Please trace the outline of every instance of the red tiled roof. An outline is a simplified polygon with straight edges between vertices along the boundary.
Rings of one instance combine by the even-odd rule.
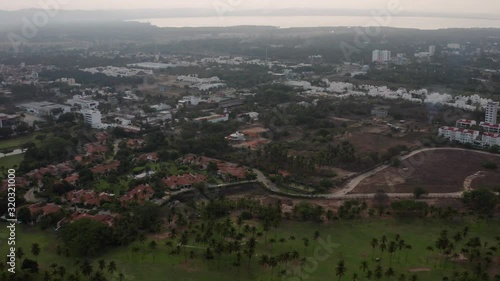
[[[172,189],[176,189],[181,188],[187,186],[191,186],[196,183],[206,182],[207,178],[205,175],[201,174],[184,174],[186,175],[176,176],[171,176],[167,178],[162,180],[163,181],[165,185]]]
[[[76,183],[76,180],[77,182],[79,178],[79,174],[77,173],[75,173],[69,176],[64,179],[65,181],[72,184]]]
[[[487,133],[483,133],[483,135],[493,138],[500,138],[500,134],[491,133],[485,132]]]
[[[62,209],[61,207],[57,205],[52,203],[44,205],[43,205],[40,203],[36,204],[33,204],[29,206],[28,207],[32,215],[34,215],[38,213],[42,213],[40,214],[45,215],[56,213],[58,213]]]
[[[16,177],[15,180],[15,185],[16,189],[20,189],[29,185],[29,181],[26,179],[22,177]],[[9,185],[8,180],[3,180],[1,183],[0,188],[0,192],[2,192],[8,190]]]
[[[495,128],[500,128],[500,124],[495,124],[484,122],[483,123],[482,121],[481,126]]]
[[[233,163],[227,162],[217,159],[191,154],[187,154],[182,160],[182,162],[186,163],[199,165],[206,169],[209,163],[213,162],[218,166],[219,173],[231,175],[231,176],[242,179],[246,177],[247,169],[243,167]]]
[[[102,174],[110,171],[114,171],[117,170],[120,165],[120,161],[114,161],[107,164],[100,165],[95,167],[91,169],[92,172],[96,174]]]
[[[98,143],[89,143],[85,145],[85,150],[87,153],[88,154],[98,154],[105,153],[108,151],[108,147],[100,144]]]
[[[131,190],[120,198],[120,201],[125,202],[138,201],[136,202],[142,203],[147,200],[151,199],[154,195],[155,192],[149,185],[145,184],[141,185],[140,185],[135,188]]]
[[[111,201],[112,194],[103,193],[97,194],[95,191],[91,190],[74,190],[76,191],[71,191],[67,193],[65,197],[67,201],[72,203],[74,204],[78,204],[82,203],[86,205],[89,205],[100,206],[101,202],[103,201],[107,201],[107,202]]]
[[[115,218],[118,216],[116,215],[112,216],[114,215],[101,214],[91,215],[87,213],[83,213],[75,212],[71,217],[73,222],[74,221],[82,219],[89,219],[98,222],[103,223],[111,227],[113,226]]]
[[[148,153],[140,155],[138,158],[141,161],[156,161],[158,160],[158,156],[157,152],[151,152],[153,153]]]

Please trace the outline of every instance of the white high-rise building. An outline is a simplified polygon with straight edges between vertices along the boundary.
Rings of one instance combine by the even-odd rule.
[[[391,51],[385,50],[379,51],[381,50],[374,50],[372,53],[372,62],[386,62],[391,60]]]
[[[96,110],[84,110],[80,112],[83,114],[83,115],[85,123],[89,125],[93,128],[99,128],[102,124],[102,115],[100,111]]]
[[[429,55],[432,56],[435,54],[436,47],[434,45],[430,45],[432,46],[429,46]]]
[[[498,112],[499,102],[489,102],[487,105],[486,109],[485,122],[488,123],[493,124],[497,124],[497,120]]]

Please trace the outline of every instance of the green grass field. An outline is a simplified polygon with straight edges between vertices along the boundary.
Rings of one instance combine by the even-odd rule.
[[[19,148],[23,144],[34,140],[37,134],[33,134],[31,135],[27,135],[19,137],[12,138],[0,141],[0,151],[3,150],[13,149],[12,150]]]
[[[126,248],[118,248],[110,250],[96,259],[114,260],[118,265],[118,272],[125,274],[127,280],[146,280],[151,281],[162,280],[188,281],[195,280],[213,281],[254,280],[271,280],[271,269],[260,267],[257,262],[261,254],[277,255],[282,252],[297,250],[301,256],[314,256],[316,250],[323,256],[322,247],[313,238],[314,231],[319,230],[321,239],[338,244],[332,254],[305,264],[304,279],[313,281],[338,280],[335,276],[335,265],[341,259],[345,259],[348,274],[341,280],[352,280],[351,276],[355,271],[361,276],[360,263],[365,260],[369,262],[370,270],[374,269],[376,263],[371,261],[372,249],[369,244],[371,238],[379,238],[385,234],[391,240],[398,234],[413,247],[406,262],[405,251],[401,255],[401,262],[398,264],[398,252],[393,257],[393,267],[397,277],[401,272],[410,275],[409,270],[413,268],[430,268],[429,272],[416,273],[421,281],[440,281],[446,275],[451,276],[454,267],[451,263],[445,269],[433,267],[433,255],[428,265],[426,246],[433,245],[441,230],[446,229],[453,235],[454,231],[462,230],[465,225],[470,226],[470,233],[468,237],[477,236],[493,245],[493,238],[500,233],[500,221],[481,222],[483,223],[438,221],[428,219],[411,221],[383,220],[356,222],[338,222],[320,225],[311,223],[285,222],[276,232],[278,240],[283,237],[287,238],[286,242],[266,245],[260,239],[257,249],[257,255],[248,268],[247,257],[242,257],[242,264],[239,269],[233,266],[235,255],[224,254],[219,262],[216,258],[210,261],[204,259],[205,246],[189,244],[197,257],[185,263],[183,253],[177,257],[168,254],[169,249],[162,240],[158,242],[158,248],[153,252],[146,246],[136,243]],[[75,258],[64,258],[56,255],[57,238],[53,231],[41,231],[36,227],[18,226],[17,235],[18,246],[23,248],[28,257],[34,258],[29,252],[32,243],[36,242],[40,244],[42,251],[38,259],[43,269],[48,269],[52,263],[63,265],[68,269],[74,269]],[[8,235],[5,226],[1,224],[0,239],[0,255],[7,254],[5,239]],[[277,277],[277,270],[286,267],[282,265],[274,270],[273,280],[301,280],[295,277]],[[382,257],[382,264],[386,270],[390,265],[387,251]],[[311,242],[307,248],[303,246],[302,238],[308,237]],[[145,249],[136,254],[130,250],[135,246]],[[288,264],[288,268],[300,269],[299,265]],[[465,263],[457,266],[457,270],[469,266]],[[275,232],[271,230],[267,238],[274,238]],[[381,257],[380,250],[375,250],[375,257]],[[287,239],[292,235],[296,237],[294,241]],[[116,280],[116,272],[110,280]],[[94,262],[94,269],[98,265]],[[390,280],[383,276],[383,280]]]
[[[21,154],[17,155],[0,158],[0,167],[3,166],[8,169],[12,168],[16,165],[19,166],[19,164],[23,161],[24,157],[24,154]]]

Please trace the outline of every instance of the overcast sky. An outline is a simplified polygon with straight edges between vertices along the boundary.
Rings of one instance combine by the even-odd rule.
[[[60,3],[61,9],[156,9],[183,8],[206,8],[213,9],[215,4],[220,4],[233,5],[235,9],[259,9],[304,8],[321,9],[325,8],[340,9],[373,9],[380,10],[386,8],[389,2],[398,0],[299,0],[188,0],[184,1],[174,0],[20,0],[16,1],[0,0],[0,10],[14,10],[28,8],[41,8],[44,3]],[[500,0],[399,0],[405,11],[420,11],[442,13],[479,13],[500,15]]]

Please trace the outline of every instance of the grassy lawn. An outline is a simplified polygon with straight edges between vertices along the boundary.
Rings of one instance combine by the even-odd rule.
[[[32,134],[34,135],[27,135],[19,137],[12,138],[0,141],[0,150],[13,149],[11,150],[16,149],[20,147],[23,143],[27,143],[28,142],[33,141],[37,134]]]
[[[482,241],[494,246],[493,239],[500,231],[500,222],[496,221],[484,222],[479,225],[471,222],[452,222],[427,219],[428,220],[380,220],[357,222],[338,222],[320,225],[310,223],[284,222],[276,233],[277,239],[286,238],[286,242],[264,245],[263,239],[259,239],[256,256],[248,268],[248,259],[243,255],[240,270],[232,266],[235,255],[224,254],[220,260],[216,258],[208,262],[204,258],[205,246],[193,244],[191,236],[188,251],[194,250],[196,258],[185,263],[183,252],[178,256],[168,255],[169,249],[162,240],[158,242],[158,248],[153,252],[148,247],[137,243],[126,248],[116,248],[95,259],[115,260],[118,265],[118,272],[124,273],[127,280],[174,280],[178,281],[199,280],[209,281],[214,280],[226,281],[239,280],[271,280],[271,269],[263,268],[256,263],[261,254],[276,255],[283,252],[296,250],[303,256],[313,257],[319,251],[321,258],[316,258],[313,263],[305,263],[307,277],[303,280],[320,281],[335,279],[335,265],[341,259],[345,259],[347,273],[343,280],[352,280],[351,276],[355,272],[362,276],[359,266],[362,261],[368,261],[370,269],[374,269],[376,263],[371,261],[372,249],[369,244],[372,238],[379,238],[385,234],[391,241],[397,233],[414,248],[409,253],[407,262],[405,251],[401,255],[401,260],[398,264],[398,253],[394,254],[392,265],[397,277],[401,272],[410,275],[408,270],[412,268],[430,268],[429,272],[416,273],[421,281],[440,281],[444,275],[451,275],[454,265],[448,265],[446,269],[433,267],[433,255],[428,265],[426,246],[433,245],[441,230],[448,229],[451,236],[466,225],[470,227],[469,237],[479,236]],[[42,253],[37,259],[46,270],[53,262],[73,269],[76,259],[59,257],[55,253],[57,241],[53,231],[42,232],[36,227],[19,227],[17,231],[18,246],[22,246],[28,257],[32,257],[30,250],[32,243],[37,242],[41,245]],[[335,243],[333,252],[325,256],[319,243],[313,240],[313,234],[318,229],[321,239]],[[7,252],[5,240],[7,233],[4,225],[0,225],[0,254]],[[381,257],[384,270],[390,266],[387,251],[382,257],[378,248],[375,252],[375,257]],[[311,244],[306,248],[301,240],[305,237],[309,238]],[[278,269],[283,269],[286,265],[280,265],[274,272],[274,280],[280,280],[276,275]],[[130,250],[136,245],[142,250],[135,254]],[[289,264],[287,268],[300,270],[300,266]],[[457,266],[458,271],[469,265],[465,263]],[[275,233],[272,229],[267,238],[274,238]],[[282,280],[301,280],[290,276]],[[294,241],[287,239],[292,235],[296,237]],[[385,276],[382,280],[388,280]]]
[[[19,164],[23,161],[24,157],[24,154],[21,154],[17,155],[0,158],[0,167],[3,166],[7,169],[12,168],[16,165],[19,166]]]

